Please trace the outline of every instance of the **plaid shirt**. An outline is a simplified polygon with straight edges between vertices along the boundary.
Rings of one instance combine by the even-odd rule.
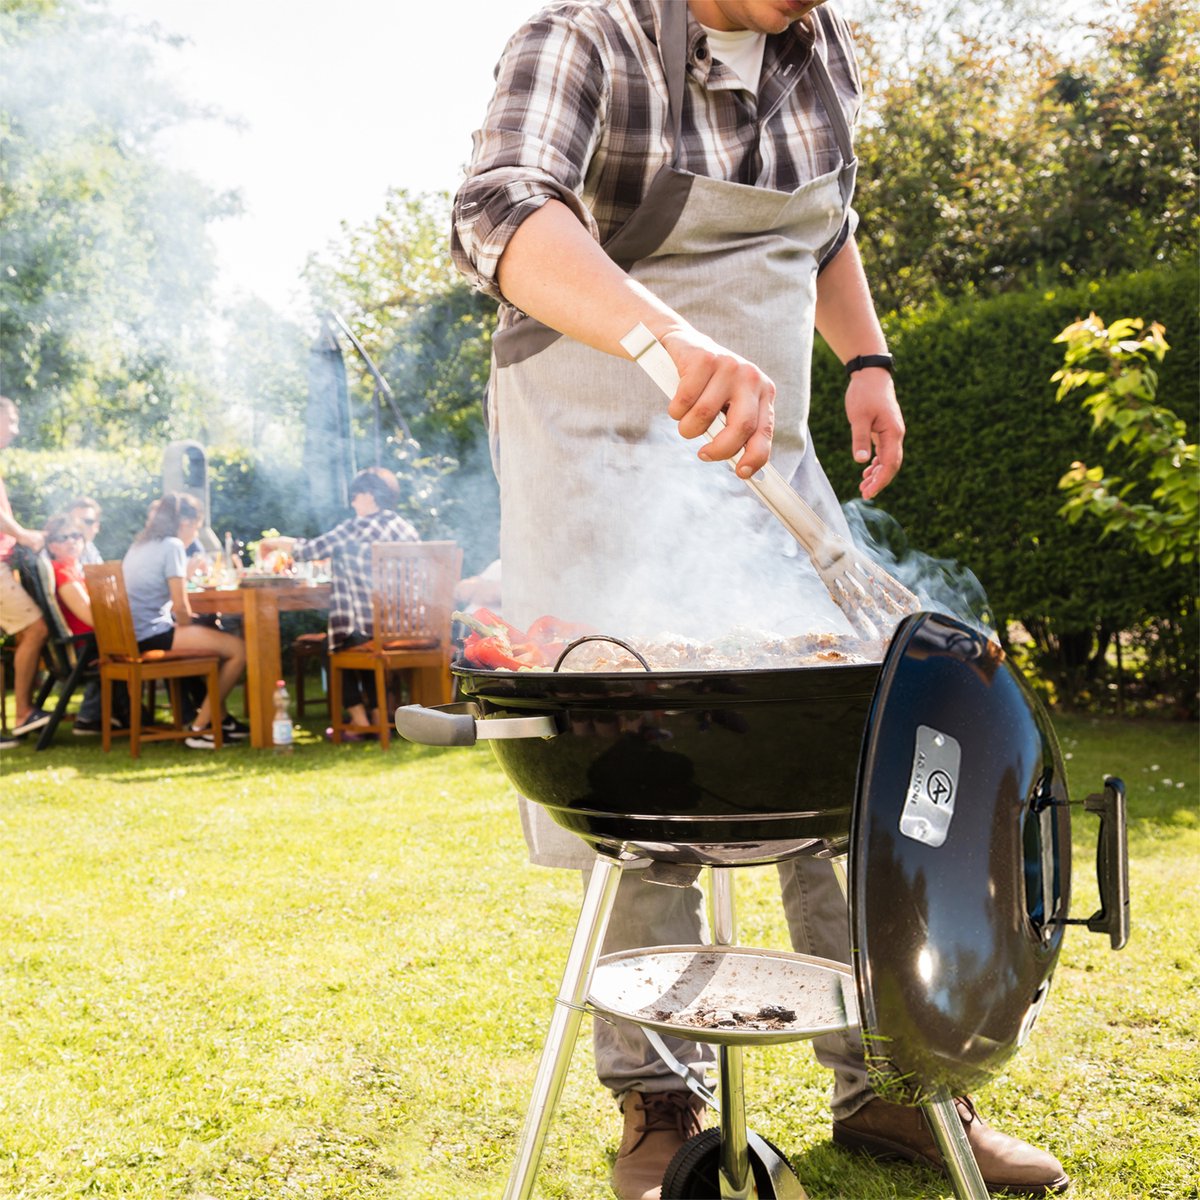
[[[331,559],[332,588],[329,631],[330,645],[338,648],[352,633],[373,634],[371,547],[378,542],[407,542],[420,540],[416,530],[408,521],[389,508],[363,517],[354,516],[315,538],[298,538],[291,551],[296,560]]]
[[[659,168],[671,160],[667,86],[657,49],[662,5],[684,0],[565,0],[537,13],[509,42],[496,70],[497,87],[482,128],[475,133],[473,159],[455,201],[452,252],[457,265],[474,286],[501,301],[500,328],[514,324],[521,315],[504,303],[495,279],[499,259],[519,224],[550,198],[569,206],[598,241],[604,242],[631,216]],[[734,73],[712,57],[704,31],[689,14],[688,85],[682,121],[681,169],[694,174],[788,193],[838,166],[841,158],[825,108],[805,77],[814,51],[822,55],[851,126],[858,115],[861,89],[849,28],[827,5],[781,34],[767,36],[758,95],[743,88]],[[849,231],[849,223],[833,249],[838,249]]]

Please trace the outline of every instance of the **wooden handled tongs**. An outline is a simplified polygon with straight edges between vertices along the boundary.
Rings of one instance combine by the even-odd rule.
[[[763,505],[782,523],[806,552],[830,594],[859,636],[887,640],[902,617],[921,608],[916,596],[851,543],[830,529],[770,463],[745,481]],[[622,346],[668,397],[674,397],[680,380],[675,365],[663,346],[644,325],[640,323],[620,340]],[[726,427],[723,414],[718,414],[706,433],[710,440]],[[740,453],[730,461],[734,467],[740,458]]]

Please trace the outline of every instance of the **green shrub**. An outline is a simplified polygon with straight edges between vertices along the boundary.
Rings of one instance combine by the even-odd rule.
[[[76,496],[87,495],[98,501],[103,509],[102,527],[96,543],[106,558],[121,557],[137,531],[143,527],[150,502],[161,493],[161,454],[154,448],[133,449],[123,453],[95,450],[66,450],[36,451],[11,448],[5,451],[0,467],[16,518],[28,528],[40,529],[49,517],[63,510]]]
[[[1173,704],[1193,707],[1196,671],[1195,580],[1190,569],[1165,569],[1118,537],[1100,540],[1095,529],[1067,523],[1058,513],[1064,501],[1057,482],[1075,459],[1087,459],[1096,447],[1089,421],[1076,405],[1056,403],[1051,377],[1061,365],[1062,350],[1052,339],[1071,321],[1094,310],[1108,321],[1131,315],[1162,323],[1171,348],[1160,370],[1159,403],[1195,422],[1199,350],[1195,270],[1143,271],[1068,291],[1022,292],[980,301],[961,301],[895,321],[887,331],[897,362],[897,388],[908,426],[904,469],[880,501],[920,552],[964,564],[979,577],[1003,632],[1009,622],[1020,622],[1033,638],[1034,662],[1060,701],[1093,705],[1113,683],[1107,655],[1118,631],[1137,632],[1143,650],[1135,659],[1147,691],[1162,691]],[[814,363],[813,437],[839,496],[855,496],[859,470],[851,460],[843,407],[844,376],[836,359],[823,347]]]

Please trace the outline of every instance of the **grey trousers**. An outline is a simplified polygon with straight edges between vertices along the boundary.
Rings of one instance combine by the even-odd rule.
[[[645,882],[640,871],[625,871],[622,877],[603,947],[604,953],[646,946],[697,943],[708,939],[702,894],[698,885],[680,888]],[[840,962],[849,962],[849,936],[846,903],[833,866],[827,861],[804,856],[778,865],[783,904],[794,950]],[[598,1018],[592,1023],[596,1069],[601,1082],[619,1096],[630,1089],[650,1092],[680,1089],[681,1081],[658,1057],[637,1026],[625,1022],[609,1023]],[[834,1119],[845,1119],[872,1098],[857,1030],[814,1038],[813,1045],[818,1062],[834,1071],[832,1110]],[[713,1059],[711,1050],[692,1041],[664,1038],[672,1054],[700,1078]]]

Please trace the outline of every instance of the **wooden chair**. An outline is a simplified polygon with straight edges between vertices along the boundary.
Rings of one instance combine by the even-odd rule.
[[[384,751],[390,746],[392,716],[387,694],[387,675],[401,670],[409,673],[411,702],[430,706],[452,701],[451,661],[451,616],[454,606],[454,590],[461,576],[462,550],[453,542],[378,543],[372,547],[373,617],[374,636],[370,642],[332,652],[329,657],[330,708],[334,743],[340,743],[346,726],[343,719],[342,672],[348,670],[374,671],[380,723],[355,732],[375,732]]]
[[[18,546],[11,557],[24,589],[36,603],[47,626],[48,635],[42,649],[41,662],[46,669],[34,696],[34,708],[44,709],[54,689],[58,686],[58,696],[48,723],[42,727],[36,745],[38,751],[48,749],[62,720],[74,721],[74,717],[67,717],[67,707],[73,695],[83,682],[97,677],[95,641],[91,634],[76,635],[71,632],[58,600],[53,565],[50,559]]]
[[[102,745],[106,753],[111,747],[112,684],[115,679],[125,680],[130,694],[130,727],[128,731],[132,757],[139,757],[142,742],[184,739],[192,735],[183,720],[181,695],[177,680],[191,676],[205,677],[210,712],[214,714],[211,730],[215,748],[222,747],[221,710],[218,672],[219,660],[216,656],[191,656],[172,651],[139,652],[120,561],[83,567],[92,607],[95,632],[100,658]],[[173,721],[171,729],[142,727],[141,697],[144,683],[161,679],[169,682]]]
[[[328,693],[316,700],[306,696],[305,685],[307,663],[313,660],[327,668],[328,641],[326,632],[311,632],[298,635],[291,643],[291,649],[294,665],[294,697],[297,718],[303,717],[306,709],[316,704],[329,708],[329,698]]]

